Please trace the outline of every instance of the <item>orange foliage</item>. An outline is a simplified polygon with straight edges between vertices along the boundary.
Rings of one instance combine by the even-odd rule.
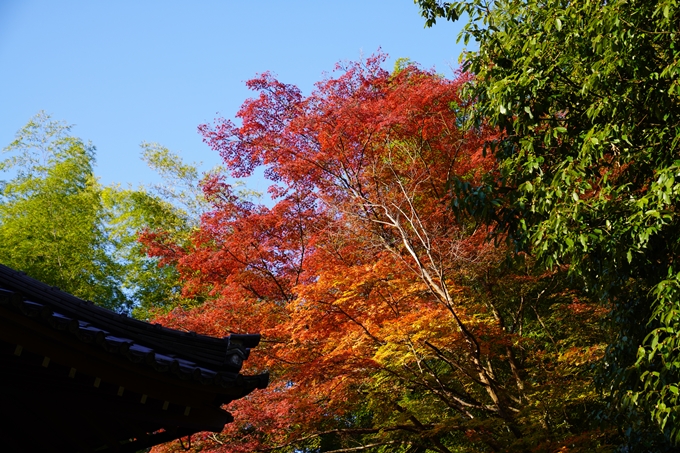
[[[200,129],[207,143],[221,154],[234,176],[247,176],[260,165],[274,184],[269,191],[278,202],[271,209],[238,199],[220,179],[208,180],[203,189],[215,208],[203,217],[189,247],[182,249],[149,232],[141,238],[150,253],[177,267],[182,276],[185,296],[206,299],[197,309],[178,308],[156,319],[166,325],[219,336],[232,332],[260,332],[264,339],[246,364],[246,371],[268,370],[273,378],[270,387],[229,405],[236,419],[222,434],[193,439],[203,451],[238,452],[340,448],[348,442],[400,446],[416,445],[443,452],[461,441],[481,452],[524,441],[523,410],[533,405],[531,384],[545,378],[545,372],[524,369],[535,342],[522,334],[545,307],[540,292],[554,276],[535,277],[522,270],[502,268],[504,252],[487,243],[485,228],[458,222],[451,210],[448,183],[453,176],[473,181],[493,168],[493,160],[483,157],[482,146],[492,135],[484,126],[464,132],[457,127],[471,105],[460,97],[460,88],[470,77],[462,73],[451,80],[413,66],[392,75],[379,67],[385,57],[378,56],[361,63],[345,65],[340,76],[322,81],[310,97],[264,73],[247,85],[261,94],[245,102],[239,113],[241,127],[223,119]],[[574,302],[572,309],[578,313],[586,302]],[[171,451],[174,446],[163,446],[155,451]]]

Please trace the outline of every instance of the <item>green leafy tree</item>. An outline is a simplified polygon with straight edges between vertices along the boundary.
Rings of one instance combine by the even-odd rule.
[[[160,144],[143,142],[141,146],[142,150],[142,160],[161,177],[162,183],[150,185],[148,192],[155,194],[158,199],[167,201],[175,207],[175,214],[183,219],[183,223],[197,226],[201,215],[209,209],[210,204],[206,201],[200,184],[203,178],[198,169],[199,163],[184,163],[180,156]],[[210,171],[209,174],[219,174],[222,170],[218,167]]]
[[[586,279],[586,289],[608,304],[617,333],[602,364],[601,385],[610,395],[610,422],[622,429],[629,451],[662,451],[680,437],[680,293],[680,275],[677,261],[680,254],[680,157],[677,146],[680,139],[680,50],[677,33],[680,28],[680,16],[676,1],[616,0],[544,0],[472,0],[443,3],[437,0],[416,0],[429,26],[439,18],[467,20],[460,39],[476,41],[480,50],[464,55],[464,67],[477,76],[469,91],[477,100],[474,121],[487,121],[504,132],[501,138],[490,145],[500,165],[482,186],[462,180],[457,181],[458,198],[453,206],[496,224],[513,239],[517,249],[531,251],[545,266],[568,264],[572,272]]]
[[[136,239],[141,231],[162,229],[173,234],[179,242],[189,230],[186,218],[181,215],[173,205],[150,194],[144,190],[123,189],[117,186],[103,188],[101,196],[106,210],[109,238],[112,246],[110,250],[111,256],[121,267],[123,271],[120,280],[121,289],[134,301],[133,316],[142,319],[149,319],[151,310],[169,308],[173,307],[182,301],[179,295],[178,275],[174,266],[160,266],[157,259],[148,257],[143,247]]]
[[[103,200],[109,214],[108,222],[116,260],[126,266],[122,285],[135,301],[134,316],[143,319],[149,319],[161,312],[166,312],[178,305],[191,306],[201,301],[182,298],[180,290],[179,275],[173,265],[159,265],[159,259],[148,256],[145,248],[137,239],[140,232],[161,233],[166,239],[181,244],[187,243],[190,233],[197,228],[201,216],[208,210],[210,205],[205,199],[201,187],[202,176],[196,163],[185,163],[180,156],[161,145],[154,143],[142,143],[142,160],[161,177],[161,183],[135,189],[123,189],[118,186],[107,187],[103,192]],[[208,175],[219,174],[222,170],[218,167],[210,171]]]
[[[196,164],[185,164],[179,156],[157,144],[142,144],[142,159],[160,175],[164,184],[148,188],[122,188],[118,185],[102,187],[94,176],[95,147],[70,134],[71,126],[52,119],[42,111],[17,133],[16,139],[4,150],[6,158],[0,162],[0,169],[9,179],[2,182],[0,194],[0,262],[85,299],[114,310],[129,311],[143,319],[149,318],[151,310],[164,310],[189,301],[179,296],[178,274],[173,266],[159,266],[158,259],[149,257],[137,238],[141,231],[162,231],[178,243],[182,243],[196,225],[207,204],[202,198],[199,173]]]
[[[113,309],[126,310],[132,301],[120,288],[122,267],[109,254],[110,243],[104,221],[105,213],[100,194],[102,190],[93,174],[94,147],[68,134],[70,126],[52,120],[45,113],[40,113],[18,132],[16,139],[3,151],[11,156],[0,162],[0,169],[13,172],[14,176],[11,180],[3,182],[0,198],[0,262],[38,279],[59,287],[80,297]]]

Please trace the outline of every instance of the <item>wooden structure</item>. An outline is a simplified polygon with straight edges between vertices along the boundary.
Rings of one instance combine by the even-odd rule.
[[[201,431],[218,432],[233,419],[221,406],[267,385],[268,375],[244,376],[239,372],[251,348],[259,343],[259,335],[232,335],[221,339],[177,331],[139,321],[94,305],[0,265],[0,412],[2,416],[0,450],[8,451],[133,452]]]

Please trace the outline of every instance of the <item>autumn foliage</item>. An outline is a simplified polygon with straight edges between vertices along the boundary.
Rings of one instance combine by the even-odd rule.
[[[182,278],[184,295],[202,303],[158,314],[157,320],[170,326],[218,336],[233,332],[261,332],[263,341],[246,364],[252,372],[268,369],[272,376],[270,387],[228,406],[236,420],[220,434],[194,435],[193,444],[204,451],[229,452],[278,451],[567,451],[587,451],[607,436],[590,426],[583,415],[597,401],[588,376],[589,367],[603,352],[602,311],[577,292],[565,290],[563,268],[542,274],[532,273],[530,261],[508,263],[505,248],[488,240],[488,226],[457,219],[452,210],[451,178],[473,182],[494,171],[495,162],[484,154],[484,143],[494,135],[485,125],[463,130],[460,124],[474,104],[461,97],[461,88],[471,77],[462,73],[450,79],[412,65],[390,72],[380,68],[383,55],[337,67],[339,75],[319,82],[311,96],[264,73],[246,84],[259,95],[246,101],[238,113],[239,125],[225,118],[199,128],[207,144],[219,152],[233,176],[246,176],[263,166],[275,204],[271,208],[241,199],[218,177],[205,182],[204,191],[212,206],[188,244],[178,245],[161,232],[147,232],[141,239],[150,254],[177,268]],[[156,452],[179,449],[179,443],[156,448]]]

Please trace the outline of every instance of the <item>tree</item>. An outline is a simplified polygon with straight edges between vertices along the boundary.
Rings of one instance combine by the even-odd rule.
[[[162,230],[178,242],[185,240],[207,204],[199,198],[199,173],[194,164],[186,164],[176,155],[158,145],[143,144],[143,157],[164,179],[172,182],[174,190],[124,189],[117,185],[102,188],[94,175],[95,147],[70,134],[71,126],[51,119],[47,114],[40,112],[19,131],[16,138],[4,151],[9,156],[0,163],[0,168],[12,178],[3,182],[0,198],[0,262],[85,299],[114,310],[129,311],[133,309],[136,316],[149,319],[150,311],[168,309],[180,303],[189,303],[179,296],[178,274],[171,266],[159,267],[157,260],[147,256],[137,238],[139,232]]]
[[[52,120],[43,112],[36,116],[17,134],[17,138],[3,152],[14,154],[0,163],[1,170],[14,170],[14,178],[3,183],[0,207],[0,261],[8,266],[24,271],[31,276],[109,308],[126,310],[131,302],[120,288],[120,266],[108,254],[108,240],[104,219],[105,215],[100,196],[101,188],[93,175],[94,147],[68,135],[70,126]]]
[[[222,155],[227,169],[243,177],[263,164],[277,202],[271,209],[238,199],[220,177],[205,181],[204,190],[213,206],[187,244],[175,244],[159,231],[141,238],[151,253],[180,270],[184,295],[206,300],[197,309],[178,308],[156,319],[170,326],[217,335],[232,331],[261,331],[264,344],[248,362],[253,369],[268,369],[273,377],[269,388],[230,406],[237,419],[224,433],[193,440],[201,448],[216,451],[492,451],[538,448],[548,452],[567,444],[589,449],[605,446],[604,435],[580,420],[583,408],[598,405],[587,369],[601,354],[606,333],[597,325],[603,311],[580,292],[566,289],[563,268],[535,276],[528,265],[504,266],[505,250],[486,243],[487,227],[470,222],[458,222],[450,206],[453,197],[447,182],[454,176],[474,184],[492,169],[493,160],[483,155],[483,144],[495,135],[483,122],[470,131],[458,127],[474,105],[460,98],[460,88],[470,77],[459,73],[453,81],[408,64],[392,75],[380,67],[383,56],[341,66],[341,75],[321,81],[310,97],[266,74],[247,82],[260,96],[245,102],[238,114],[241,126],[223,119],[200,128],[208,144]],[[573,325],[557,330],[567,317]]]
[[[631,427],[622,431],[629,449],[662,451],[671,448],[666,439],[677,441],[680,436],[678,385],[680,379],[677,334],[680,330],[677,292],[680,282],[677,266],[679,184],[678,140],[680,136],[679,79],[677,32],[680,21],[677,5],[671,1],[561,1],[530,2],[515,0],[442,2],[435,0],[417,0],[429,26],[439,18],[454,20],[464,16],[468,20],[460,37],[477,41],[480,50],[465,54],[465,68],[476,75],[469,94],[477,99],[475,121],[485,120],[503,133],[490,147],[498,161],[498,174],[490,175],[483,184],[469,184],[459,180],[459,196],[454,205],[489,222],[495,222],[519,250],[528,251],[548,267],[568,263],[572,274],[584,277],[587,290],[610,308],[617,335],[602,364],[601,385],[609,393],[613,425]],[[667,438],[659,438],[647,425],[653,419]]]
[[[180,304],[190,304],[194,302],[181,297],[177,270],[172,266],[161,266],[156,258],[149,257],[138,239],[139,234],[143,232],[149,233],[161,231],[177,243],[183,243],[188,240],[189,235],[197,226],[201,217],[209,207],[200,187],[201,179],[219,174],[221,170],[217,167],[206,175],[200,175],[197,163],[184,163],[179,155],[156,143],[142,143],[142,158],[150,168],[161,176],[162,183],[136,189],[124,189],[119,186],[106,187],[101,194],[108,214],[107,222],[110,238],[114,245],[112,253],[116,261],[124,266],[122,286],[135,302],[133,315],[138,318],[148,320],[160,311],[167,311]]]
[[[170,266],[159,266],[158,260],[148,257],[142,245],[137,239],[142,231],[162,229],[179,241],[191,231],[186,218],[182,216],[172,204],[153,195],[142,189],[123,189],[117,185],[102,189],[101,198],[105,210],[110,258],[120,266],[120,287],[131,300],[132,313],[137,319],[149,320],[152,311],[163,310],[184,302],[179,295],[178,273]]]

